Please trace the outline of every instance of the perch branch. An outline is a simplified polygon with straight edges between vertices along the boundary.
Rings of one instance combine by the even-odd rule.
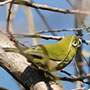
[[[65,37],[60,36],[62,37],[58,36],[52,36],[42,35],[30,34],[14,34],[12,35],[16,38],[32,38],[30,37],[35,38],[41,38],[46,39],[49,40],[47,39],[60,40],[64,38]],[[82,42],[88,45],[90,45],[90,41],[88,40],[82,40]],[[9,35],[8,34],[8,36],[9,36]]]
[[[1,48],[15,48],[14,44],[15,45],[11,40],[10,42],[10,40],[5,34],[0,31],[0,66],[4,68],[6,71],[7,69],[7,72],[11,74],[15,79],[16,80],[24,86],[26,90],[37,90],[35,89],[39,90],[43,90],[44,87],[45,90],[49,90],[57,88],[57,90],[61,90],[59,89],[61,88],[52,81],[53,82],[53,84],[49,84],[50,81],[51,83],[51,80],[45,77],[43,73],[39,71],[28,62],[27,63],[27,59],[25,57],[18,53],[10,52],[6,52]]]

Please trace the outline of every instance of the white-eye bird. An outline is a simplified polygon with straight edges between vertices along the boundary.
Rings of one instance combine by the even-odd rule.
[[[65,67],[71,62],[77,51],[78,47],[82,46],[81,45],[81,39],[76,36],[75,36],[69,35],[71,36],[68,36],[54,44],[46,44],[38,45],[34,46],[29,49],[25,50],[24,53],[28,55],[31,61],[32,60],[36,65],[49,70],[51,72],[63,69]]]

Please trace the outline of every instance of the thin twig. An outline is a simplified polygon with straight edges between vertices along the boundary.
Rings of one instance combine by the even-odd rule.
[[[0,90],[10,90],[3,87],[0,87]]]
[[[53,31],[48,23],[45,18],[42,14],[38,9],[35,9],[36,11],[39,15],[43,21],[46,26],[47,26],[48,30],[47,32],[49,32],[53,35],[56,36],[56,35]]]
[[[68,31],[77,31],[84,30],[84,29],[80,27],[81,28],[77,28],[65,29],[57,29],[50,31],[45,30],[34,33],[36,34],[47,33],[51,32],[55,32]]]
[[[60,80],[72,82],[79,81],[84,82],[82,83],[90,84],[90,82],[87,82],[82,79],[81,78],[83,77],[78,77],[74,79],[65,77],[59,79],[62,79]]]
[[[82,42],[88,45],[90,45],[90,41],[88,40],[82,40]]]
[[[26,44],[24,43],[28,43],[30,46],[33,46],[30,42],[26,40],[26,41],[23,42],[24,46]]]
[[[16,38],[31,38],[29,37],[33,38],[37,38],[48,39],[46,40],[51,39],[56,40],[60,40],[64,38],[63,36],[59,37],[61,36],[53,36],[43,35],[31,34],[14,34],[12,35]],[[9,35],[8,34],[8,36],[9,36]]]
[[[52,31],[52,30],[46,19],[42,13],[37,9],[35,9],[38,14],[41,18],[48,29],[48,31]],[[55,36],[57,35],[53,32],[49,32],[53,35]],[[32,3],[35,3],[33,2],[35,1],[31,0]]]
[[[67,1],[72,8],[74,9],[74,5],[72,4],[70,0],[67,0]]]
[[[84,59],[90,68],[90,64],[83,54],[82,51],[81,53],[79,49],[78,52]]]
[[[64,70],[60,70],[60,72],[62,72],[73,78],[76,78],[76,76],[74,76],[66,71]]]
[[[60,77],[61,80],[73,82],[78,81],[80,81],[87,84],[90,84],[90,82],[87,82],[83,79],[86,79],[90,77],[90,74],[86,74],[86,75],[80,77],[70,78],[64,77]]]
[[[14,34],[12,35],[16,38],[31,38],[29,37],[35,38],[39,38],[46,39],[49,40],[47,39],[60,40],[64,38],[65,37],[60,36],[62,37],[58,36],[52,36],[42,35],[30,34]],[[82,40],[82,42],[88,45],[90,45],[90,41],[88,40]],[[9,35],[8,34],[8,36],[9,36]]]
[[[12,2],[10,4],[8,12],[7,20],[6,31],[10,34],[11,33],[9,29],[10,20],[11,10],[14,0],[12,0]]]

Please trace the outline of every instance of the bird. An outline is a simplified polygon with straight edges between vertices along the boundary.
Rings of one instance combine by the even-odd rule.
[[[57,42],[53,44],[45,44],[37,45],[33,46],[28,49],[24,50],[24,53],[29,56],[30,60],[32,60],[36,65],[41,67],[45,69],[47,69],[51,72],[52,72],[56,71],[61,70],[67,66],[73,59],[77,52],[77,49],[81,46],[82,42],[82,41],[78,36],[74,35],[70,35]]]

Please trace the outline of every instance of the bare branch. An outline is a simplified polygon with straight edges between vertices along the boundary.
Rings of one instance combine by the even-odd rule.
[[[88,40],[82,40],[82,42],[88,45],[90,45],[90,41]]]
[[[84,29],[82,28],[72,28],[70,29],[57,29],[50,31],[45,30],[34,33],[36,34],[47,33],[51,32],[55,32],[68,31],[79,31]]]
[[[47,21],[43,14],[37,9],[35,9],[36,11],[39,15],[43,21],[46,26],[47,26],[48,30],[47,32],[49,32],[53,35],[56,36],[56,34],[55,34],[50,26]]]
[[[17,4],[31,7],[44,10],[52,11],[66,14],[82,14],[89,15],[90,13],[90,11],[85,11],[75,10],[71,10],[65,9],[67,10],[58,8],[48,6],[46,5],[42,5],[29,2],[25,1],[14,1],[14,4]],[[10,1],[6,2],[8,3],[12,2]],[[0,5],[4,5],[6,4],[2,4]]]
[[[62,72],[73,78],[76,78],[76,76],[74,76],[66,71],[62,70],[59,72]]]
[[[47,39],[60,40],[64,38],[65,37],[60,36],[62,37],[58,36],[51,36],[43,35],[31,34],[14,34],[12,35],[16,38],[30,38],[28,37],[37,38],[41,38],[46,39],[49,40]],[[90,41],[88,40],[82,40],[82,42],[88,45],[90,45]]]
[[[47,39],[48,40],[49,39],[60,40],[65,37],[60,36],[62,37],[58,36],[53,36],[43,35],[31,34],[14,34],[12,35],[16,38],[30,38],[28,37],[36,38],[40,38]],[[8,34],[8,36],[9,36],[9,35]]]
[[[90,78],[90,74],[87,74],[83,76],[78,77],[71,74],[66,71],[62,70],[60,71],[62,72],[71,77],[72,78],[64,77],[60,77],[61,80],[70,81],[71,82],[80,81],[87,84],[90,84],[90,82],[86,82],[84,79]]]
[[[12,2],[10,4],[8,12],[7,20],[6,31],[9,33],[11,33],[9,29],[10,25],[10,20],[11,10],[14,0],[12,0]]]
[[[66,9],[68,10],[57,8],[51,7],[46,5],[42,5],[29,2],[23,1],[16,1],[13,3],[21,5],[28,6],[35,8],[40,9],[51,11],[62,13],[67,14],[82,14],[89,15],[90,13],[90,11],[86,11],[74,10],[70,10]]]
[[[67,0],[67,1],[72,8],[74,9],[74,5],[72,4],[70,0]]]
[[[3,87],[0,87],[0,90],[10,90]]]
[[[72,79],[73,78],[62,77],[59,79],[66,81],[75,82],[76,81],[80,81],[87,84],[90,84],[90,82],[86,82],[84,79],[90,78],[90,74],[86,74],[86,75],[79,77],[75,77]]]

